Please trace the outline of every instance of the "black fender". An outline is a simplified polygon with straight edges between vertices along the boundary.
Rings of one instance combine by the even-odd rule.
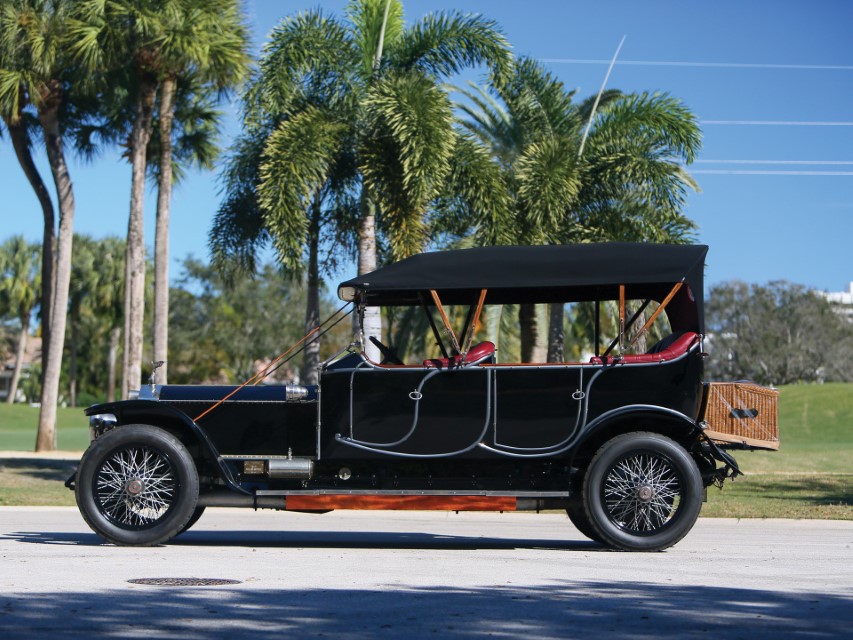
[[[575,466],[575,460],[591,457],[602,444],[613,437],[633,431],[650,431],[660,433],[682,443],[694,440],[702,431],[693,419],[678,411],[668,408],[655,405],[637,405],[624,406],[601,414],[584,426],[570,454],[570,465]],[[636,427],[638,422],[649,426]]]
[[[221,478],[231,490],[251,496],[249,491],[241,487],[234,478],[230,468],[224,462],[215,446],[203,429],[186,414],[172,406],[152,400],[142,400],[136,399],[93,405],[84,410],[86,415],[111,414],[116,417],[116,428],[130,424],[147,424],[159,427],[171,432],[177,436],[191,439],[199,444],[206,458],[215,464]]]
[[[730,477],[742,474],[734,458],[709,440],[695,420],[680,412],[672,409],[655,405],[628,405],[604,413],[585,425],[570,455],[570,463],[573,467],[581,460],[590,458],[603,443],[618,435],[636,430],[657,432],[667,436],[680,443],[695,455],[694,445],[700,442],[703,446],[702,453],[708,455],[727,466],[726,475],[729,475],[729,467],[733,472]],[[649,425],[637,428],[638,421],[642,425]]]

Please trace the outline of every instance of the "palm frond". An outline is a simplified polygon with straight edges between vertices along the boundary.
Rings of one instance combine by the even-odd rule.
[[[366,185],[381,206],[382,221],[388,232],[393,256],[398,259],[420,251],[426,239],[423,218],[427,205],[437,194],[450,168],[449,161],[456,141],[451,104],[447,95],[429,78],[419,73],[387,75],[370,88],[365,105],[370,114],[370,128],[362,138],[361,167]]]
[[[477,15],[448,12],[428,15],[405,32],[389,54],[396,68],[407,69],[418,69],[434,77],[445,78],[459,73],[463,68],[481,65],[488,67],[494,77],[501,78],[508,76],[512,63],[510,46],[496,22]]]
[[[281,118],[295,112],[303,105],[317,106],[341,101],[356,88],[354,76],[356,69],[353,61],[358,57],[358,52],[346,27],[332,18],[326,17],[319,9],[283,19],[271,33],[269,42],[264,47],[257,77],[248,92],[249,98],[250,116],[264,117],[260,114],[276,115]]]
[[[295,274],[301,273],[304,241],[307,231],[306,212],[312,201],[327,183],[343,138],[348,134],[348,127],[337,119],[335,115],[312,107],[281,123],[266,141],[259,168],[258,200],[282,265]]]
[[[513,226],[509,221],[512,203],[507,187],[507,173],[492,159],[489,149],[470,134],[459,134],[450,163],[451,169],[441,196],[434,205],[434,218],[430,221],[435,232],[448,232],[456,236],[475,234],[479,244],[511,244],[515,236]]]

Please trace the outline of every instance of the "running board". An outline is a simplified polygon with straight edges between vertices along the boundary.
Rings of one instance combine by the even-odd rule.
[[[553,509],[565,509],[569,502],[566,492],[555,492],[559,497],[504,495],[427,495],[411,493],[399,493],[382,495],[350,492],[346,493],[294,492],[259,491],[254,495],[243,495],[228,491],[219,491],[200,495],[198,506],[217,506],[259,508],[269,508],[292,511],[324,512],[334,510],[414,510],[437,511],[537,511]]]

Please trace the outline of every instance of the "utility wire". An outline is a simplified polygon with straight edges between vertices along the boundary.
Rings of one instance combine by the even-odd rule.
[[[698,124],[705,125],[748,125],[771,126],[853,126],[853,121],[774,121],[752,120],[700,120]]]
[[[647,66],[694,67],[717,68],[770,69],[809,70],[820,70],[853,71],[853,65],[791,64],[753,63],[700,62],[688,61],[654,61],[632,60],[619,60],[614,64],[621,65]],[[610,64],[610,60],[596,59],[550,58],[542,58],[541,62],[560,64]]]
[[[796,176],[853,176],[853,171],[797,171],[775,170],[766,170],[708,169],[691,169],[689,173],[694,174],[738,175],[773,175]]]
[[[763,160],[741,159],[734,160],[716,159],[696,159],[693,163],[720,164],[736,164],[747,165],[751,164],[764,165],[853,165],[853,161],[817,160]]]

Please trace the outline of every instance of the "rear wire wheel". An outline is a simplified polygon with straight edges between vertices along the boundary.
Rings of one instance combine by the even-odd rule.
[[[84,519],[91,528],[109,542],[120,545],[149,546],[164,543],[186,528],[196,510],[199,492],[199,481],[194,461],[180,440],[165,430],[149,425],[130,425],[116,428],[97,439],[84,454],[78,471],[75,492],[78,506]]]
[[[637,432],[616,437],[604,444],[590,463],[583,485],[583,506],[591,527],[603,543],[618,549],[637,551],[658,551],[674,545],[688,533],[695,523],[702,505],[703,495],[703,483],[697,465],[685,449],[669,438],[655,433]]]
[[[573,526],[582,534],[593,541],[601,543],[602,541],[600,537],[592,526],[589,520],[583,505],[581,503],[567,507],[566,512]]]

